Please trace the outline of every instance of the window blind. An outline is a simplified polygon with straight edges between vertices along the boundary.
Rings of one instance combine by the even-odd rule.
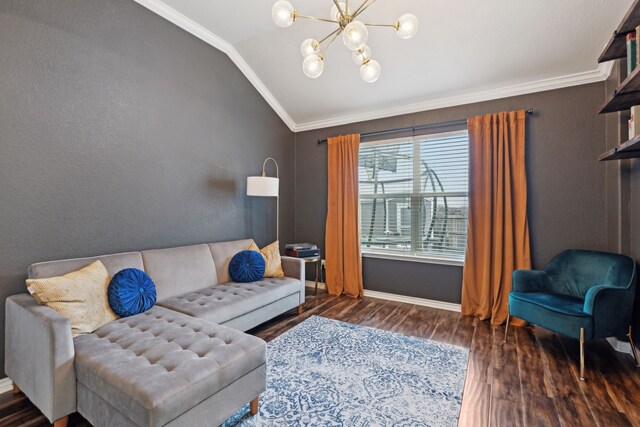
[[[454,260],[464,260],[466,247],[468,208],[468,135],[467,130],[361,144],[359,155],[359,180],[362,250],[368,252],[400,254]]]

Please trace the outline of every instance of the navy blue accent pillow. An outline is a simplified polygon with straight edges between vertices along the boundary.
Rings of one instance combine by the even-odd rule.
[[[113,276],[108,287],[108,300],[111,307],[116,314],[121,317],[126,317],[138,314],[148,310],[156,303],[156,290],[155,285],[152,280],[144,271],[133,268],[128,268],[120,271]]]
[[[236,282],[244,283],[256,281],[262,279],[265,271],[265,261],[263,256],[260,252],[251,250],[245,250],[234,255],[229,264],[229,273],[232,279]]]

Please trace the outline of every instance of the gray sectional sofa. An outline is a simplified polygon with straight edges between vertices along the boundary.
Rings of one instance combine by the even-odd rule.
[[[156,305],[145,313],[112,321],[90,334],[72,338],[70,321],[48,307],[38,305],[30,295],[22,294],[9,297],[6,303],[6,347],[5,370],[16,386],[56,425],[65,425],[68,415],[77,411],[95,426],[216,426],[250,401],[252,414],[257,408],[257,397],[266,388],[266,346],[264,341],[243,332],[289,310],[301,307],[305,299],[304,261],[295,258],[281,257],[286,278],[268,278],[250,283],[232,283],[228,274],[228,264],[234,254],[249,247],[251,240],[234,241],[39,263],[29,267],[28,276],[34,278],[61,276],[101,259],[110,275],[131,267],[143,270],[154,280],[158,297]]]

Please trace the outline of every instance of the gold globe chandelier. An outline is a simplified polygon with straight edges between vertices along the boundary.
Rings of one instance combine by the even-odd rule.
[[[377,0],[366,0],[354,10],[350,8],[348,0],[344,2],[334,1],[328,18],[313,17],[300,14],[288,0],[278,0],[272,8],[272,17],[274,22],[278,27],[287,28],[293,25],[297,19],[308,19],[335,24],[339,27],[325,37],[319,40],[310,38],[303,41],[301,48],[301,53],[303,57],[303,72],[310,78],[316,79],[324,72],[324,57],[327,50],[340,34],[346,48],[352,51],[353,61],[360,66],[360,76],[365,82],[372,83],[378,80],[382,71],[379,62],[371,58],[371,49],[367,46],[368,34],[368,27],[391,27],[401,39],[408,39],[413,37],[418,29],[418,20],[414,14],[405,14],[401,16],[392,24],[384,24],[366,23],[355,19]]]

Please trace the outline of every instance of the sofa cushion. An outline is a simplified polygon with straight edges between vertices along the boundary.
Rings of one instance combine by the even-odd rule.
[[[240,251],[248,249],[253,242],[253,239],[240,240],[214,243],[208,244],[215,263],[217,272],[218,283],[226,283],[231,281],[228,271],[230,262],[233,256]]]
[[[108,288],[108,294],[109,304],[116,314],[121,317],[125,317],[142,313],[148,310],[154,305],[157,298],[155,286],[152,280],[144,271],[133,268],[129,268],[120,271],[115,275],[112,278]]]
[[[244,283],[257,281],[262,279],[265,271],[265,259],[260,253],[248,250],[244,250],[234,255],[229,265],[229,274],[235,282],[240,282]]]
[[[64,275],[71,272],[78,270],[87,266],[98,260],[102,262],[111,277],[121,270],[127,268],[136,268],[144,270],[141,253],[139,252],[129,252],[123,253],[93,257],[78,258],[62,260],[42,262],[33,264],[28,268],[28,279],[44,278]]]
[[[265,260],[265,268],[264,277],[284,277],[285,275],[282,266],[281,257],[279,251],[279,241],[276,241],[261,249],[253,241],[248,250],[260,252]]]
[[[266,360],[266,344],[261,339],[218,325],[156,306],[145,313],[111,322],[91,334],[79,337],[74,340],[76,354],[75,361],[77,381],[123,412],[138,426],[159,426],[165,424],[245,375],[264,364]]]
[[[169,297],[213,285],[218,283],[216,268],[209,246],[205,244],[164,249],[141,251],[145,269],[155,284],[158,299]]]
[[[237,283],[231,282],[227,284],[217,285],[158,301],[158,305],[216,323],[223,323],[272,303],[295,293],[301,292],[303,285],[299,280],[285,277],[283,278],[265,278],[259,281],[246,283]]]
[[[46,305],[71,321],[72,336],[89,333],[118,317],[113,311],[108,302],[107,289],[110,279],[108,272],[100,261],[96,261],[91,264],[79,270],[61,276],[46,278],[30,279],[26,280],[27,289],[39,304]]]

